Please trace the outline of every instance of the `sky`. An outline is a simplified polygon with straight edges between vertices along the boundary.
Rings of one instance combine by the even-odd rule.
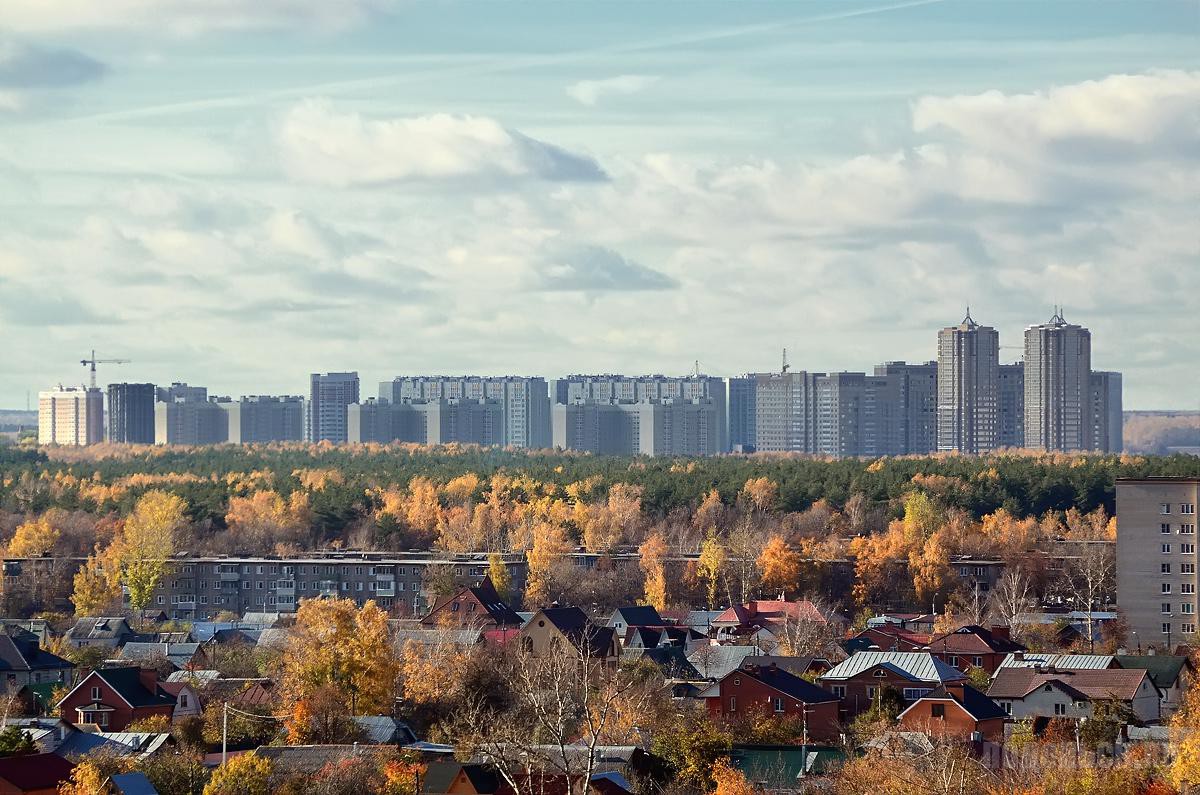
[[[1200,3],[1144,0],[806,0],[734,2],[588,0],[0,0],[0,407],[24,408],[27,392],[83,381],[87,352],[133,361],[100,367],[100,381],[187,381],[219,394],[302,394],[311,371],[358,370],[366,393],[398,373],[559,374],[587,372],[735,374],[777,369],[784,347],[794,370],[869,370],[879,361],[935,359],[937,330],[971,315],[1000,331],[1002,361],[1019,360],[1024,327],[1047,321],[1060,303],[1068,320],[1091,328],[1093,368],[1122,370],[1127,410],[1200,407]]]

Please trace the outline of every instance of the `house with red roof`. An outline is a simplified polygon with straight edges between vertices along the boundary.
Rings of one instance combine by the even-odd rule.
[[[735,605],[727,609],[711,621],[713,637],[719,642],[735,642],[756,636],[763,630],[774,635],[785,623],[805,621],[826,625],[845,626],[849,622],[844,616],[832,611],[824,611],[807,599],[791,602],[780,600],[753,600],[744,604]]]
[[[1009,627],[993,627],[989,629],[976,625],[966,625],[951,632],[933,637],[926,647],[930,653],[950,666],[966,671],[973,667],[982,669],[992,676],[1009,654],[1023,653],[1027,647],[1010,639]]]
[[[1141,669],[1076,669],[1001,667],[996,674],[986,694],[1014,719],[1033,718],[1065,718],[1076,719],[1092,717],[1095,702],[1114,700],[1124,703],[1143,723],[1160,720],[1160,692],[1153,682],[1148,671]]]
[[[901,730],[919,732],[929,735],[972,739],[973,735],[979,739],[1002,743],[1007,713],[983,693],[961,681],[948,683],[923,696],[903,710],[898,717]]]
[[[58,702],[59,715],[65,720],[74,723],[94,724],[107,731],[123,731],[131,722],[159,715],[172,719],[177,702],[176,697],[161,687],[155,670],[135,667],[98,668],[86,676]]]
[[[489,578],[485,578],[477,585],[460,588],[454,593],[439,600],[421,621],[422,628],[519,629],[523,623],[521,617],[502,599]]]
[[[41,753],[0,758],[0,795],[57,795],[59,784],[68,780],[74,767],[71,762],[53,753]]]
[[[856,653],[818,677],[817,683],[841,700],[843,717],[849,719],[869,709],[882,694],[884,687],[893,690],[906,702],[913,702],[948,683],[965,680],[966,675],[937,659],[927,652],[897,652],[864,651]]]
[[[705,701],[710,717],[715,720],[734,721],[757,717],[806,718],[810,738],[815,741],[836,740],[839,730],[839,698],[776,664],[760,665],[751,663],[731,671],[700,694]]]

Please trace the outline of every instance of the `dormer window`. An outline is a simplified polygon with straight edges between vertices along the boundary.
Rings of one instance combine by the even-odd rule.
[[[872,674],[876,678],[885,678],[887,675],[886,671],[882,669],[878,669]]]

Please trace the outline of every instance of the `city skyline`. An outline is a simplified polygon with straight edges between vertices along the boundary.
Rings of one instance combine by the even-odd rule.
[[[109,380],[191,381],[276,394],[302,391],[295,370],[429,371],[566,373],[585,361],[590,371],[687,372],[695,359],[713,374],[773,370],[784,346],[798,366],[822,372],[892,359],[928,360],[928,330],[957,320],[966,304],[1010,346],[1058,304],[1105,342],[1093,366],[1125,373],[1128,408],[1196,408],[1192,363],[1200,352],[1200,324],[1185,298],[1200,289],[1195,221],[1200,70],[1190,3],[769,2],[655,7],[632,18],[618,4],[350,3],[225,4],[219,21],[182,2],[125,1],[99,15],[77,6],[8,0],[0,40],[0,335],[0,407],[21,408],[26,392],[77,380],[74,363],[91,350],[134,361],[110,368]]]

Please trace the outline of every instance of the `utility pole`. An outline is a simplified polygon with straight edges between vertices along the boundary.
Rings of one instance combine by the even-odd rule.
[[[223,703],[222,732],[222,765],[225,765],[227,761],[227,740],[228,718],[228,703],[227,701]]]

